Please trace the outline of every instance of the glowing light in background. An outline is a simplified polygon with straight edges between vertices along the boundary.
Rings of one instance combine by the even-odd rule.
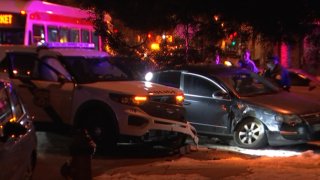
[[[224,65],[228,66],[232,66],[232,63],[229,61],[224,61]]]
[[[154,50],[160,50],[160,45],[157,43],[152,43],[151,45],[151,49]]]
[[[289,66],[289,49],[288,45],[284,44],[286,43],[281,43],[281,48],[280,57],[280,61],[282,66],[288,68]]]

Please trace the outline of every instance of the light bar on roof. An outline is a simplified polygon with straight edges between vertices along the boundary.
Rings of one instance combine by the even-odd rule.
[[[40,45],[45,46],[51,48],[95,48],[95,47],[94,43],[88,43],[72,42],[66,42],[62,43],[58,42],[45,42],[47,43],[39,44]]]

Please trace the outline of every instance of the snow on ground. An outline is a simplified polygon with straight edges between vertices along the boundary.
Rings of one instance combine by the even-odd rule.
[[[156,179],[171,180],[190,179],[194,180],[211,179],[224,179],[228,180],[243,179],[253,179],[257,180],[262,179],[288,179],[292,180],[299,179],[320,179],[320,156],[311,151],[305,152],[299,155],[288,157],[269,157],[265,156],[261,157],[253,157],[243,156],[218,150],[211,150],[204,148],[202,148],[197,151],[182,157],[169,161],[159,161],[145,164],[124,166],[108,170],[102,174],[94,177],[95,180],[112,179],[132,179],[143,180]],[[193,158],[195,154],[201,154],[198,160]],[[202,156],[207,156],[204,160]]]
[[[207,143],[208,144],[201,144],[198,148],[192,144],[191,148],[191,152],[183,155],[175,154],[162,154],[158,152],[158,155],[153,155],[153,153],[143,149],[138,149],[122,150],[118,155],[110,157],[95,155],[92,161],[92,172],[94,180],[166,180],[196,180],[219,179],[231,180],[240,179],[253,179],[257,180],[272,179],[285,179],[296,180],[320,179],[320,163],[319,144],[313,145],[304,145],[279,148],[268,148],[260,150],[251,150],[247,151],[243,149],[231,146],[227,146]],[[56,154],[57,149],[53,151],[51,147],[44,142],[39,142],[39,158],[34,178],[34,180],[43,179],[49,180],[54,179],[56,180],[63,179],[59,172],[60,166],[67,160],[71,158],[65,153]],[[54,142],[64,142],[63,138],[59,137],[51,140]],[[50,141],[51,138],[41,138],[39,139]],[[66,148],[60,145],[60,149]],[[50,176],[47,175],[50,171]],[[43,151],[46,149],[50,151]]]

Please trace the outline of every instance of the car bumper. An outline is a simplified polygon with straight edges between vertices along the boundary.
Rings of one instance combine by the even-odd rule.
[[[153,131],[175,132],[185,134],[189,136],[193,139],[194,143],[198,144],[199,138],[198,140],[196,129],[188,122],[184,120],[182,121],[168,119],[157,117],[151,116],[137,107],[131,107],[127,108],[119,114],[119,112],[117,116],[119,124],[119,130],[121,135],[130,136],[138,136],[142,137]]]
[[[279,131],[268,131],[267,133],[269,144],[273,146],[288,145],[298,144],[305,143],[312,140],[319,140],[320,138],[320,126],[314,125],[309,125],[302,123],[294,126],[292,126],[285,124],[280,127]]]

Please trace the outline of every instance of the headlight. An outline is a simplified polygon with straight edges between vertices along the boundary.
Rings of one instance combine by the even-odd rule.
[[[283,114],[281,115],[277,115],[275,116],[275,120],[279,122],[283,122],[289,124],[295,124],[300,123],[303,121],[296,115],[287,115]]]
[[[148,97],[146,96],[137,96],[133,95],[117,94],[110,94],[110,98],[115,101],[122,104],[129,105],[141,105],[148,101]]]
[[[184,94],[178,94],[178,96],[177,94],[175,98],[176,100],[176,104],[181,105],[183,104],[184,100],[185,99]]]
[[[153,77],[153,73],[152,72],[148,72],[147,74],[146,72],[145,79],[147,81],[151,81]]]

